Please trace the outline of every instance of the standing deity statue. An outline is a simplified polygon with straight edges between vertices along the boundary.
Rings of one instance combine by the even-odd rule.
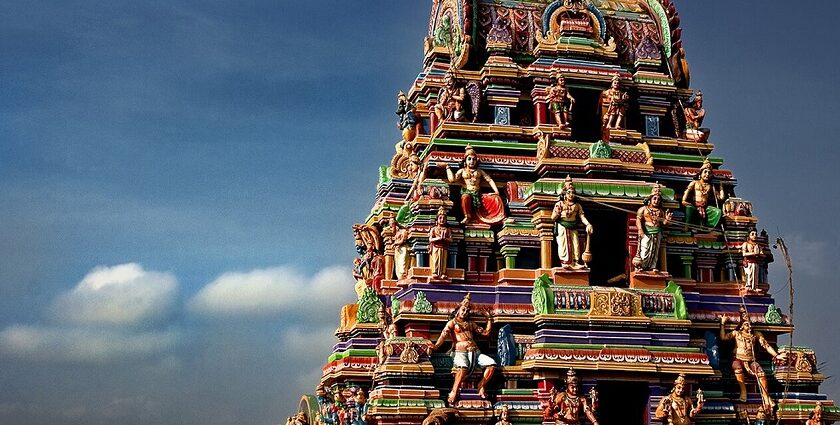
[[[658,406],[655,413],[657,419],[663,420],[664,425],[691,425],[691,418],[695,417],[702,409],[705,401],[701,391],[698,391],[697,406],[694,406],[690,396],[685,391],[686,382],[685,375],[681,373],[674,382],[674,386],[670,394],[663,397]]]
[[[734,373],[740,389],[739,400],[743,402],[747,400],[746,379],[746,373],[754,376],[757,380],[763,403],[766,411],[771,412],[775,404],[770,395],[766,376],[764,370],[758,362],[755,350],[756,343],[776,359],[783,357],[769,344],[761,333],[753,330],[746,309],[742,306],[740,310],[740,322],[732,332],[725,332],[726,316],[721,316],[720,327],[720,340],[735,340],[735,346],[733,353],[732,369]]]
[[[603,116],[603,127],[609,129],[623,129],[625,124],[624,120],[629,97],[627,93],[620,90],[620,77],[616,74],[612,79],[610,88],[603,92],[601,101],[606,110]]]
[[[565,78],[560,74],[556,79],[556,83],[548,87],[547,92],[547,98],[550,109],[554,116],[556,125],[564,129],[570,128],[571,115],[575,100],[570,94],[565,84]]]
[[[567,373],[565,390],[558,393],[553,388],[553,394],[544,413],[544,419],[549,420],[554,419],[557,425],[577,425],[581,424],[581,414],[585,415],[593,425],[599,424],[595,414],[597,410],[597,392],[593,389],[590,393],[590,399],[579,394],[579,381],[573,368],[569,369]]]
[[[564,186],[563,194],[563,198],[556,203],[553,209],[551,218],[556,224],[556,231],[557,235],[556,239],[558,250],[558,255],[562,263],[562,267],[567,269],[576,268],[576,269],[585,268],[586,266],[580,263],[582,253],[576,228],[578,220],[586,226],[587,238],[593,231],[593,227],[586,218],[582,207],[579,203],[575,202],[575,188],[570,176],[567,176]]]
[[[437,213],[435,225],[429,231],[429,261],[431,272],[431,277],[435,279],[447,279],[446,273],[449,245],[451,241],[451,230],[447,227],[446,220],[446,211],[442,206]]]
[[[444,84],[439,91],[437,101],[432,111],[439,123],[447,120],[451,120],[460,122],[466,119],[463,103],[466,97],[466,92],[465,87],[457,86],[452,72],[448,71],[444,77]]]
[[[416,109],[414,104],[408,101],[407,95],[401,90],[398,95],[398,105],[395,113],[399,118],[397,125],[398,129],[401,130],[404,142],[412,142],[416,137],[419,120],[415,112]]]
[[[485,172],[478,168],[479,160],[474,149],[469,145],[465,148],[464,167],[453,173],[446,163],[438,163],[438,167],[446,170],[446,181],[451,184],[461,184],[461,205],[464,216],[462,223],[466,224],[471,222],[478,221],[489,224],[496,223],[504,219],[504,206],[499,195],[499,191],[494,180]],[[482,195],[480,189],[482,180],[490,186],[494,193]]]
[[[718,193],[715,193],[711,182],[712,174],[712,165],[710,161],[706,159],[700,169],[698,179],[689,183],[683,195],[682,201],[682,205],[686,207],[686,223],[693,224],[700,221],[702,225],[712,228],[716,227],[719,223],[722,215],[721,209],[715,206],[710,205],[710,202],[725,199],[725,194],[722,183]]]
[[[407,277],[411,262],[410,249],[408,241],[410,234],[410,230],[399,225],[394,217],[389,218],[389,226],[393,232],[392,241],[394,252],[394,267],[397,280],[401,280]]]
[[[632,261],[636,271],[647,271],[658,272],[658,263],[661,243],[663,238],[662,227],[668,225],[672,218],[672,213],[662,207],[661,192],[659,184],[657,183],[643,206],[637,211],[636,226],[638,230],[638,247],[636,255]]]
[[[762,249],[757,240],[757,231],[754,229],[750,229],[747,240],[741,245],[741,249],[744,273],[744,280],[745,290],[754,291],[757,289],[758,277],[758,264],[762,254]]]
[[[477,366],[484,369],[482,380],[478,383],[478,394],[482,399],[486,399],[486,385],[494,373],[496,363],[494,359],[481,353],[476,342],[474,334],[478,334],[486,337],[490,336],[492,323],[489,313],[485,311],[486,324],[483,328],[468,318],[471,312],[470,294],[468,292],[455,313],[455,317],[447,322],[437,341],[432,346],[432,351],[436,350],[444,343],[447,338],[452,337],[454,344],[454,353],[453,364],[456,369],[455,377],[452,389],[448,396],[448,403],[453,404],[456,400],[463,381]]]
[[[385,349],[385,345],[387,340],[397,337],[398,335],[397,325],[393,321],[388,313],[384,304],[380,304],[378,311],[379,324],[382,330],[381,335],[382,339],[378,344],[376,348],[379,364],[383,364],[387,359],[387,353]]]

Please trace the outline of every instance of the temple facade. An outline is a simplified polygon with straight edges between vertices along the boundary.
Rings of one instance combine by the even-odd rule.
[[[287,422],[303,424],[563,424],[646,425],[658,422],[677,425],[701,424],[830,423],[840,419],[840,409],[818,389],[823,380],[814,351],[806,347],[778,346],[777,337],[792,332],[791,324],[768,291],[785,283],[768,281],[767,267],[774,259],[767,233],[760,229],[750,201],[736,196],[737,179],[713,153],[716,140],[704,123],[703,93],[692,87],[678,11],[671,0],[432,0],[423,66],[415,80],[397,95],[396,120],[401,131],[382,149],[396,149],[391,163],[381,168],[370,215],[352,227],[358,255],[353,265],[358,299],[341,309],[336,343],[313,394],[302,396],[299,413]]]

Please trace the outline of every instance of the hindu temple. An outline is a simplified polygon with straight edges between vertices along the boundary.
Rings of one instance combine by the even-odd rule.
[[[310,395],[304,395],[290,424],[379,425],[416,424],[522,424],[667,425],[714,424],[824,424],[840,420],[840,408],[818,389],[824,377],[813,349],[777,343],[794,329],[770,294],[784,283],[768,281],[768,265],[781,255],[759,223],[751,201],[736,196],[737,178],[714,153],[715,133],[703,125],[706,112],[700,87],[693,87],[677,9],[671,0],[431,0],[427,37],[423,40],[424,60],[416,78],[395,91],[396,122],[400,131],[380,146],[394,152],[392,160],[380,168],[369,214],[352,227],[357,253],[352,269],[357,297],[336,313],[336,342]]]

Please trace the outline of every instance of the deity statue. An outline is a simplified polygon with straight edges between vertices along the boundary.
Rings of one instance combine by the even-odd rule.
[[[710,201],[725,200],[725,194],[722,183],[718,193],[715,192],[711,183],[712,173],[712,165],[710,161],[706,159],[700,169],[698,179],[689,183],[683,195],[682,201],[682,205],[686,207],[686,223],[693,224],[698,221],[701,221],[703,225],[713,228],[719,224],[722,214],[721,209],[715,206],[710,205]]]
[[[304,412],[298,412],[295,416],[289,417],[287,420],[286,425],[308,425],[308,423],[306,419],[306,416]]]
[[[766,340],[760,332],[753,332],[746,309],[742,306],[740,310],[740,322],[732,332],[725,332],[726,316],[721,316],[720,327],[720,340],[735,340],[734,358],[732,362],[732,368],[740,389],[739,400],[743,402],[747,400],[746,379],[747,373],[755,377],[758,382],[763,404],[766,410],[771,413],[775,404],[770,396],[765,373],[758,361],[755,351],[756,343],[775,358],[784,358],[784,355],[780,355]]]
[[[690,396],[685,393],[685,388],[686,382],[685,375],[681,373],[674,382],[674,386],[671,392],[661,400],[655,412],[656,418],[662,420],[665,425],[691,425],[691,418],[695,417],[702,409],[705,401],[701,391],[698,391],[697,406],[694,406]]]
[[[570,94],[565,84],[564,76],[560,75],[556,79],[556,83],[547,89],[547,97],[550,109],[555,117],[556,125],[564,129],[570,128],[571,115],[575,100]]]
[[[624,120],[629,96],[627,93],[620,90],[620,77],[616,74],[612,79],[610,88],[603,92],[601,100],[603,106],[606,110],[603,116],[603,127],[609,129],[621,129],[625,125]]]
[[[587,267],[580,263],[581,259],[581,252],[578,235],[576,228],[579,219],[586,226],[587,238],[593,231],[593,227],[586,218],[581,205],[575,202],[575,188],[570,176],[567,176],[564,186],[563,194],[563,198],[556,203],[553,209],[551,218],[556,224],[558,255],[562,263],[562,268],[573,269],[571,268],[579,269]]]
[[[636,271],[647,271],[658,272],[658,264],[660,248],[663,238],[662,227],[670,224],[672,217],[672,213],[662,207],[661,200],[661,190],[658,182],[653,188],[650,196],[646,199],[645,204],[637,211],[636,226],[638,230],[638,247],[636,255],[632,261]]]
[[[442,206],[438,211],[436,218],[436,224],[429,231],[429,259],[432,279],[447,279],[446,273],[448,254],[448,248],[451,241],[451,232],[446,223],[446,211]]]
[[[505,406],[502,406],[500,414],[499,419],[496,423],[496,425],[513,425],[509,420],[509,409],[507,405],[503,405]]]
[[[556,425],[579,425],[581,422],[581,414],[585,415],[593,425],[600,425],[595,414],[597,410],[597,391],[591,391],[589,400],[584,396],[578,394],[579,390],[579,381],[574,370],[570,368],[567,373],[565,391],[557,393],[555,388],[549,402],[549,406],[544,413],[544,419],[549,420],[554,418]]]
[[[805,425],[823,425],[822,416],[823,408],[821,403],[817,403],[813,411],[809,415],[809,419],[805,423]]]
[[[394,250],[394,258],[395,272],[397,280],[401,280],[407,277],[411,262],[410,250],[408,240],[410,233],[409,229],[400,226],[394,217],[389,218],[389,226],[392,230],[393,234],[392,238],[392,242]]]
[[[486,337],[490,336],[492,323],[489,313],[485,311],[486,324],[483,328],[468,318],[471,312],[470,294],[468,292],[455,313],[455,317],[447,322],[437,341],[432,346],[432,351],[437,350],[449,336],[454,340],[454,354],[453,365],[457,369],[452,389],[448,396],[448,402],[452,405],[456,400],[463,380],[478,366],[484,369],[483,377],[478,386],[478,396],[486,400],[486,385],[494,373],[496,363],[494,359],[481,353],[475,340],[474,333]]]
[[[466,91],[464,87],[458,86],[456,84],[454,76],[451,71],[447,71],[444,78],[444,85],[439,91],[437,101],[432,110],[438,121],[452,120],[460,122],[465,121],[466,118],[463,104],[466,97]]]
[[[702,91],[698,91],[694,97],[693,101],[688,106],[684,108],[684,113],[686,121],[686,125],[687,129],[699,130],[705,117],[705,111],[703,108],[703,96]]]
[[[476,221],[480,221],[487,224],[494,224],[504,219],[504,205],[499,195],[499,191],[493,179],[485,172],[478,168],[479,160],[475,150],[468,144],[465,150],[464,166],[455,173],[444,163],[437,163],[438,167],[446,170],[446,181],[451,184],[461,184],[461,205],[464,216],[462,223],[466,224]],[[480,188],[482,180],[490,186],[494,193],[481,195]]]
[[[379,323],[382,330],[382,339],[378,344],[376,348],[379,364],[385,363],[387,356],[385,349],[385,344],[387,340],[397,337],[398,329],[397,331],[397,326],[391,319],[384,304],[380,304],[378,312]]]
[[[756,291],[758,280],[758,262],[762,255],[762,248],[757,242],[757,231],[754,229],[750,229],[747,240],[741,245],[741,251],[743,260],[745,290]]]
[[[401,130],[404,142],[411,142],[416,138],[419,120],[415,113],[415,105],[408,101],[407,96],[403,91],[400,91],[398,95],[398,105],[395,113],[399,118],[397,126],[399,130]]]
[[[363,388],[359,388],[354,396],[355,405],[354,418],[351,425],[366,425],[366,420],[365,416],[368,409],[367,396]]]
[[[408,169],[406,175],[413,178],[412,185],[409,190],[406,199],[408,201],[413,201],[420,197],[422,193],[422,186],[426,179],[427,167],[416,154],[412,154],[409,158]]]

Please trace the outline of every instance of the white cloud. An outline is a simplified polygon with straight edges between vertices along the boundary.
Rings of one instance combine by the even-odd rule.
[[[173,330],[149,332],[126,332],[111,330],[84,328],[67,328],[21,325],[6,327],[0,334],[0,355],[5,357],[44,362],[71,362],[94,363],[109,362],[130,357],[139,358],[154,356],[169,351],[176,345],[179,334]]]
[[[287,314],[327,314],[333,319],[341,305],[356,301],[353,289],[354,283],[349,270],[343,267],[333,266],[321,270],[313,276],[306,276],[291,267],[277,267],[241,272],[225,273],[201,289],[188,303],[189,311],[202,316],[220,316],[224,317],[241,316],[249,317],[260,316],[283,316]]]
[[[145,270],[138,263],[129,263],[110,267],[101,266],[93,269],[72,290],[57,297],[51,308],[54,318],[63,324],[88,325],[138,326],[160,323],[176,308],[178,286],[177,280],[173,274]]]

